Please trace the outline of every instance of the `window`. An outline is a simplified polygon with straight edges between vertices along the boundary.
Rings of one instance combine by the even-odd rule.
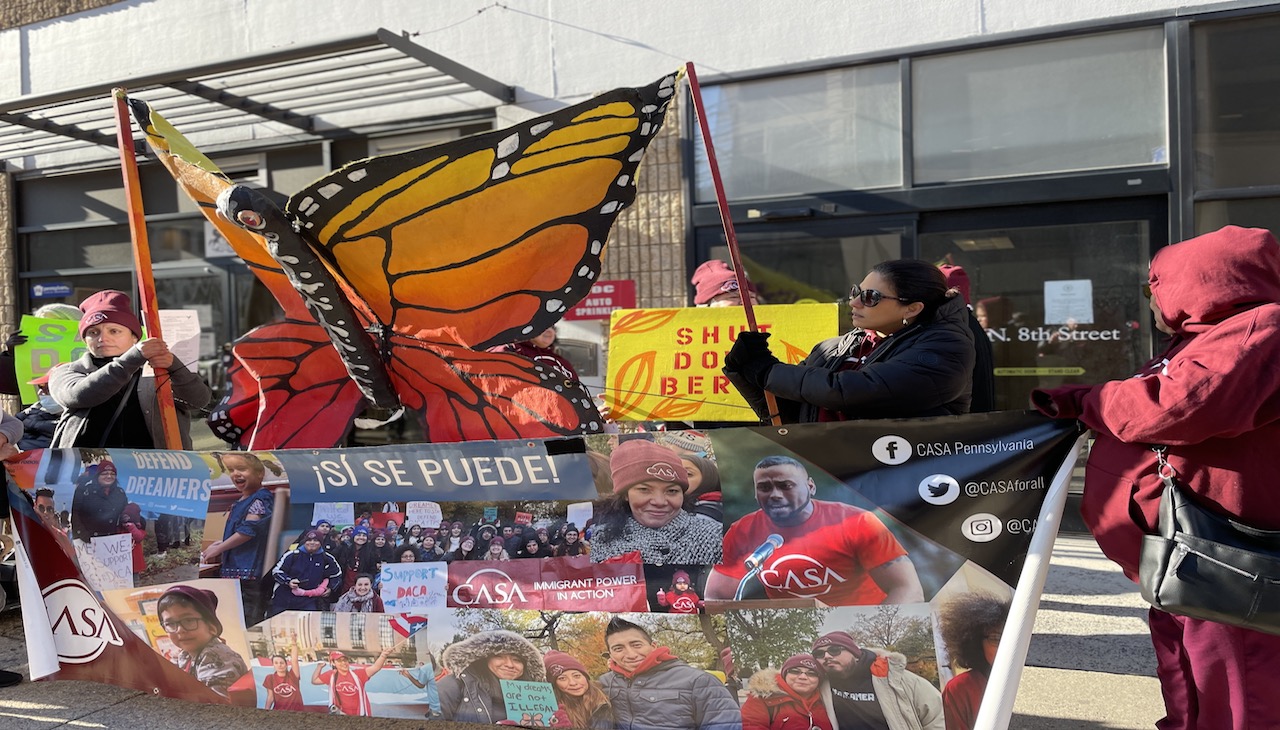
[[[927,57],[914,63],[912,85],[913,111],[914,177],[917,184],[1167,163],[1165,57],[1161,27]]]
[[[901,185],[901,115],[899,65],[889,63],[706,87],[701,90],[727,197],[741,199],[838,190],[886,187]],[[694,146],[697,163],[696,192],[699,203],[716,200],[699,131]]]
[[[365,640],[366,616],[362,613],[349,613],[350,625],[351,645],[353,649],[362,649],[366,648]]]
[[[1193,28],[1196,177],[1196,188],[1232,188],[1280,184],[1280,101],[1275,94],[1275,80],[1280,71],[1280,17],[1267,16],[1229,22],[1197,24]]]
[[[320,617],[321,619],[321,641],[324,647],[330,649],[336,649],[338,645],[337,640],[336,614],[331,612],[323,612]]]

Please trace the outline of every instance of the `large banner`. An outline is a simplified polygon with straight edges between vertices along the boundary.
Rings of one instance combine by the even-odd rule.
[[[858,727],[855,717],[909,711],[921,728],[971,727],[981,711],[988,728],[998,726],[1003,697],[1012,697],[1078,438],[1072,427],[1025,411],[959,417],[635,434],[620,438],[649,438],[666,461],[684,465],[689,487],[658,525],[635,489],[647,480],[674,477],[662,469],[646,470],[637,484],[612,483],[608,463],[620,437],[297,451],[223,452],[60,450],[27,453],[8,465],[32,677],[99,681],[196,701],[320,713],[564,727],[732,728],[766,725],[781,712],[823,713],[811,726]],[[821,678],[833,691],[816,695]]]

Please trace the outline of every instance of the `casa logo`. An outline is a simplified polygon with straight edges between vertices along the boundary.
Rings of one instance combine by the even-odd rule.
[[[760,573],[759,577],[762,583],[768,588],[802,598],[811,598],[825,595],[839,584],[847,582],[846,578],[809,556],[795,553],[781,556]]]
[[[108,645],[123,646],[123,641],[105,609],[85,584],[73,579],[64,579],[43,589],[44,602],[51,625],[58,657],[61,662],[73,664],[90,663],[103,653]]]
[[[516,603],[525,604],[528,600],[517,582],[501,570],[485,568],[477,571],[467,578],[465,582],[457,585],[449,595],[453,603],[461,607],[509,607]]]
[[[678,479],[675,471],[671,465],[664,463],[655,463],[647,468],[646,471],[649,475],[666,482],[676,482]]]
[[[697,605],[695,600],[691,596],[682,595],[670,602],[670,607],[672,612],[687,613],[692,613],[697,611]]]

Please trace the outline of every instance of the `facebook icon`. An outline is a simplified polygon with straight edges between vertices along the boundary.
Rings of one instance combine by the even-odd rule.
[[[895,465],[903,463],[911,457],[911,445],[906,439],[895,435],[886,435],[876,440],[872,446],[873,456],[882,463],[889,465]]]

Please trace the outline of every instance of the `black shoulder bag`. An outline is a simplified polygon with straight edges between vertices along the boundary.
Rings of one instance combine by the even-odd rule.
[[[1158,473],[1165,484],[1159,509],[1158,534],[1144,536],[1139,565],[1140,590],[1143,598],[1161,611],[1280,635],[1280,531],[1258,529],[1210,512],[1187,497],[1186,490],[1177,480],[1177,471],[1165,460],[1165,447],[1152,447],[1158,457]]]

